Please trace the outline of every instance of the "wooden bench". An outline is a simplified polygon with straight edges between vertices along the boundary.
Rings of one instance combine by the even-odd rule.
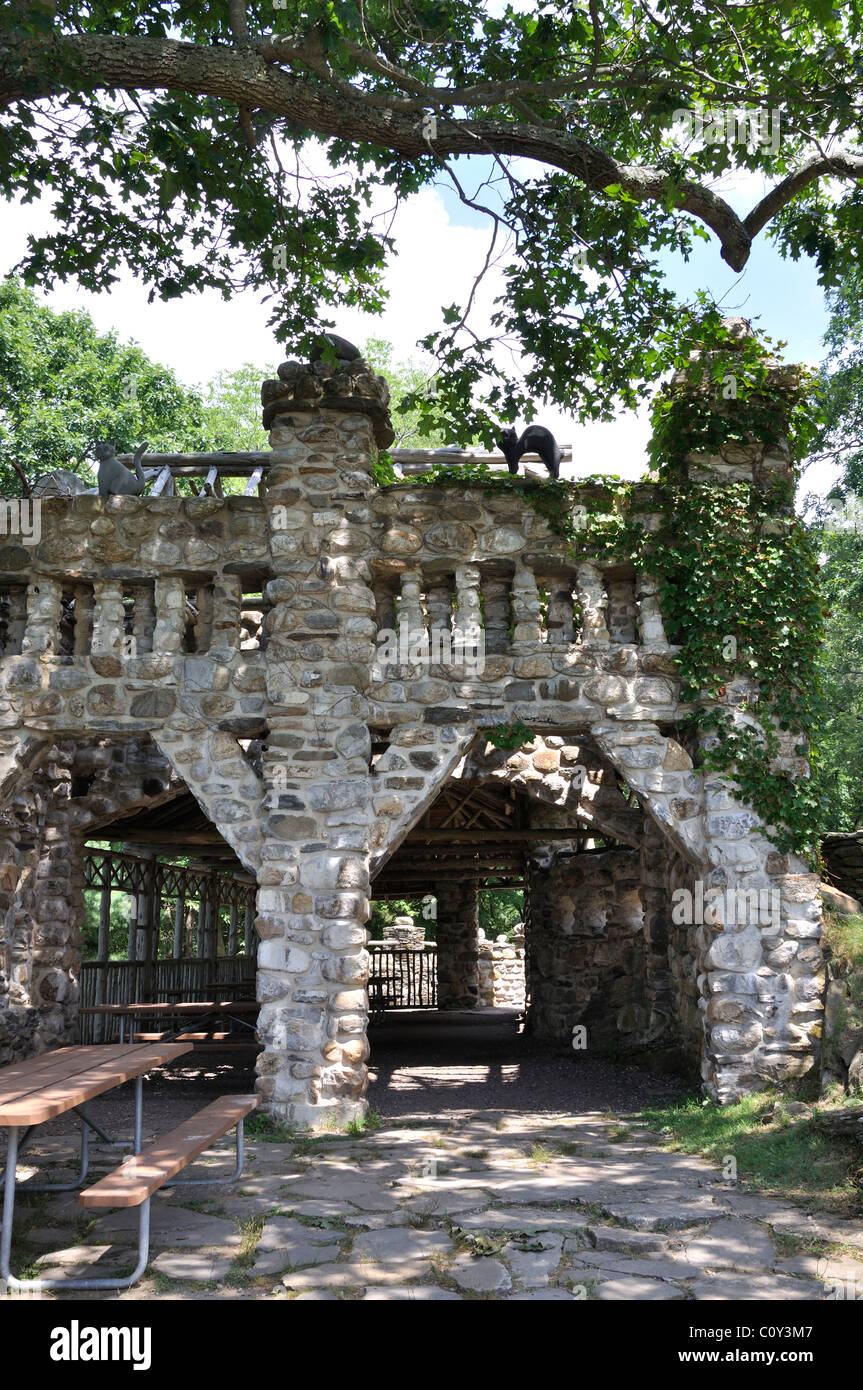
[[[191,1043],[194,1051],[236,1051],[253,1052],[259,1050],[260,1046],[254,1039],[246,1041],[237,1041],[236,1035],[228,1032],[208,1031],[210,1032],[186,1032],[179,1034],[148,1032],[140,1032],[133,1034],[133,1041],[137,1043],[146,1043],[157,1042],[168,1039]]]
[[[129,1208],[146,1203],[155,1191],[166,1184],[216,1140],[235,1127],[237,1134],[237,1169],[230,1179],[184,1180],[176,1185],[194,1185],[236,1180],[242,1170],[243,1148],[243,1120],[260,1103],[257,1094],[219,1097],[171,1131],[158,1137],[144,1147],[140,1153],[127,1159],[116,1169],[81,1192],[78,1201],[83,1208]]]

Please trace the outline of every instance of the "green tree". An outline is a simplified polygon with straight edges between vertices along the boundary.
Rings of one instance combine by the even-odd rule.
[[[151,451],[195,449],[203,446],[203,406],[198,393],[183,386],[171,369],[151,361],[137,344],[121,342],[115,333],[100,334],[84,311],[57,312],[38,301],[34,293],[16,277],[0,280],[0,490],[8,496],[21,492],[21,480],[12,465],[13,459],[29,479],[55,468],[70,469],[95,484],[90,452],[97,440],[112,440],[120,451],[130,451],[145,439]]]
[[[498,421],[530,416],[541,399],[598,419],[638,402],[669,363],[682,308],[660,269],[663,252],[689,254],[696,238],[714,239],[719,255],[739,272],[765,228],[787,257],[811,256],[829,288],[856,262],[863,219],[859,141],[862,0],[777,0],[773,4],[612,0],[484,6],[473,0],[287,0],[277,8],[268,0],[128,0],[121,8],[108,0],[22,0],[0,17],[0,106],[6,115],[0,146],[0,195],[51,199],[59,229],[32,235],[22,265],[34,283],[74,277],[91,290],[109,289],[123,265],[164,300],[211,287],[228,296],[250,286],[271,296],[276,334],[299,352],[339,305],[380,311],[393,203],[442,179],[487,220],[488,264],[502,267],[503,286],[489,327],[475,322],[476,294],[442,305],[439,322],[417,326],[438,362],[438,396],[424,414],[453,441],[468,427],[490,444]],[[717,178],[736,168],[767,188],[742,217],[716,189]]]
[[[822,553],[822,585],[829,611],[822,654],[825,714],[816,733],[820,770],[833,804],[831,823],[823,828],[852,831],[863,827],[863,621],[863,500],[853,496],[832,517],[825,507],[816,525]]]
[[[199,389],[203,397],[202,420],[202,448],[206,450],[259,451],[268,449],[267,435],[262,426],[260,393],[262,381],[272,373],[272,367],[260,367],[248,362],[238,368],[219,372],[211,381]]]
[[[492,889],[480,890],[479,897],[479,925],[485,932],[487,938],[494,941],[498,935],[511,936],[513,928],[524,919],[524,893],[520,890]]]
[[[394,352],[393,345],[384,339],[371,338],[364,344],[363,353],[377,373],[385,376],[390,388],[392,421],[396,437],[391,449],[438,448],[446,442],[443,432],[429,424],[419,408],[410,404],[413,399],[432,400],[436,387],[433,363],[424,367],[411,359],[397,363],[393,361]]]

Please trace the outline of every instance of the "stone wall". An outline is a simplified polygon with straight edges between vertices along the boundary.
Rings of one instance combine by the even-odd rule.
[[[651,1017],[647,1006],[644,923],[639,888],[639,855],[634,849],[577,854],[558,851],[547,866],[532,866],[530,881],[530,926],[527,936],[527,972],[530,1001],[529,1029],[535,1037],[569,1042],[575,1024],[587,1027],[587,1050],[648,1041]]]
[[[482,1007],[515,1007],[523,1009],[525,1005],[525,938],[523,928],[515,930],[512,941],[502,934],[495,941],[487,940],[481,928],[479,935],[478,975],[479,994],[478,1001]]]

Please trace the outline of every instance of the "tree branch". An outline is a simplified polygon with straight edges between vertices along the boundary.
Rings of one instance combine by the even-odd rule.
[[[337,79],[337,92],[271,64],[254,48],[205,47],[189,43],[136,36],[74,35],[7,39],[0,56],[0,108],[62,94],[100,90],[150,91],[171,90],[222,98],[244,108],[266,110],[320,136],[373,144],[412,159],[428,155],[418,109],[404,109],[405,98],[362,92],[326,68],[326,81]],[[530,159],[573,175],[595,192],[616,184],[637,200],[667,203],[705,223],[719,239],[723,259],[738,272],[747,262],[753,237],[782,206],[824,174],[855,179],[863,177],[863,158],[847,155],[815,157],[779,183],[742,222],[729,203],[696,181],[677,181],[662,168],[624,164],[597,146],[566,131],[502,119],[456,120],[442,117],[438,119],[435,152],[444,157],[481,151]],[[317,61],[307,45],[303,62]],[[429,104],[424,95],[419,107]]]

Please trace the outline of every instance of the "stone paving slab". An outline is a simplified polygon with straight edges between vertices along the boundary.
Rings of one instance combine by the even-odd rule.
[[[600,1301],[672,1301],[683,1300],[686,1296],[683,1291],[664,1281],[628,1275],[616,1275],[599,1283],[594,1291],[595,1298]]]
[[[232,1265],[232,1258],[228,1256],[219,1257],[205,1251],[181,1253],[163,1253],[151,1262],[151,1268],[158,1273],[175,1280],[190,1280],[196,1282],[212,1282],[221,1283],[227,1275]]]
[[[364,1301],[463,1301],[459,1295],[453,1291],[430,1285],[420,1285],[370,1289],[366,1291]]]
[[[683,1281],[703,1276],[703,1270],[697,1266],[668,1257],[656,1258],[647,1257],[634,1259],[611,1252],[593,1252],[585,1251],[571,1261],[571,1267],[597,1270],[676,1281]]]
[[[150,1232],[152,1246],[166,1248],[184,1247],[202,1249],[206,1247],[235,1248],[240,1246],[241,1238],[235,1222],[197,1212],[161,1204],[157,1201],[152,1201]],[[92,1228],[94,1240],[126,1244],[137,1244],[139,1215],[137,1207],[109,1212],[96,1220]]]
[[[730,1218],[714,1223],[708,1232],[701,1234],[685,1243],[686,1258],[691,1264],[714,1269],[732,1269],[757,1272],[771,1267],[776,1259],[776,1253],[773,1241],[767,1232],[755,1222]]]
[[[702,1278],[691,1286],[691,1293],[696,1300],[799,1301],[815,1301],[823,1298],[823,1291],[817,1283],[801,1279],[794,1279],[768,1275],[748,1276],[718,1275],[712,1278]]]
[[[631,1135],[624,1145],[602,1143],[619,1122],[592,1113],[583,1117],[512,1115],[499,1122],[467,1116],[465,1125],[402,1125],[347,1140],[270,1145],[249,1135],[249,1170],[238,1185],[222,1183],[191,1205],[179,1187],[155,1194],[151,1213],[154,1259],[143,1281],[117,1298],[264,1300],[495,1301],[794,1301],[848,1297],[847,1288],[863,1288],[863,1259],[834,1252],[838,1243],[863,1252],[863,1224],[799,1210],[787,1201],[728,1188],[714,1164],[654,1148],[651,1135]],[[89,1224],[73,1193],[53,1196],[36,1209],[38,1225],[26,1229],[27,1203],[18,1212],[32,1262],[67,1278],[78,1272],[130,1270],[137,1233],[138,1210],[108,1212]],[[831,1255],[796,1253],[778,1234],[799,1241],[799,1251],[815,1238],[835,1243]],[[245,1267],[234,1263],[240,1249],[255,1249]],[[80,1301],[100,1295],[70,1292],[66,1297]]]
[[[448,1271],[460,1288],[478,1293],[499,1293],[508,1291],[512,1286],[512,1280],[509,1270],[500,1260],[488,1258],[475,1258],[469,1255],[457,1256],[450,1266]]]

